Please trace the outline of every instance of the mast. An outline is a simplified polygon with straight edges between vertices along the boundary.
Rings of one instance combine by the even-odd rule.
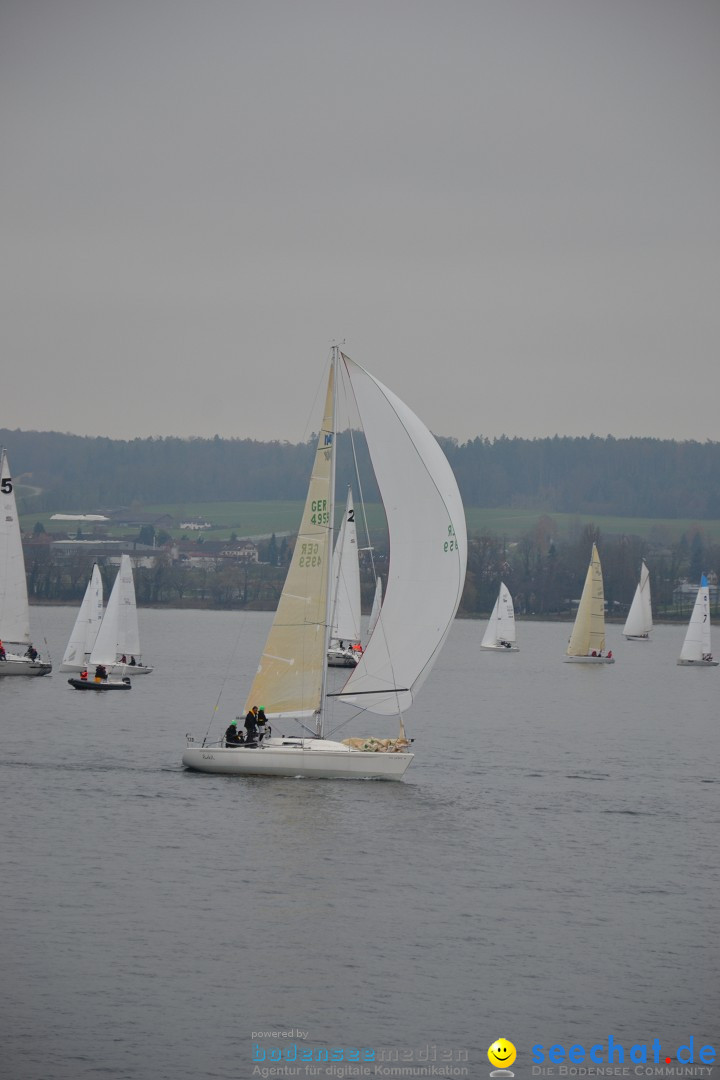
[[[327,686],[327,654],[329,647],[332,628],[332,620],[331,607],[334,601],[333,576],[333,539],[335,508],[335,488],[336,456],[335,449],[337,421],[336,417],[337,395],[337,382],[339,371],[339,346],[333,345],[332,351],[333,386],[332,403],[332,417],[330,450],[331,458],[328,520],[327,525],[328,533],[326,549],[327,572],[324,641],[320,703],[316,723],[316,737],[323,739],[323,725]]]

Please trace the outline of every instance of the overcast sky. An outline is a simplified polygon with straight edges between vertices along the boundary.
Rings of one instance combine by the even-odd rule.
[[[304,439],[320,422],[311,409],[333,340],[407,401],[435,433],[457,437],[571,434],[720,439],[720,3],[713,0],[62,0],[2,0],[0,6],[1,214],[0,271],[0,426],[128,437],[172,434]]]

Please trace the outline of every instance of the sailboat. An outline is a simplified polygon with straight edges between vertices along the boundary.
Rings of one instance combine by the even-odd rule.
[[[150,673],[153,669],[142,662],[135,592],[131,560],[127,554],[123,554],[115,581],[108,600],[107,607],[90,654],[89,662],[91,667],[104,665],[110,674],[135,675]]]
[[[642,563],[640,579],[631,604],[623,631],[623,635],[629,640],[647,641],[653,626],[649,572],[644,560]]]
[[[615,663],[611,651],[604,655],[605,639],[604,592],[601,565],[596,545],[593,543],[591,559],[564,662],[604,664]]]
[[[95,564],[89,581],[59,669],[62,672],[79,672],[88,667],[91,654],[103,616],[103,583],[98,566]]]
[[[356,667],[362,649],[360,620],[361,604],[359,561],[352,490],[348,488],[345,512],[336,544],[333,559],[333,597],[331,607],[332,626],[328,651],[328,665],[336,667]]]
[[[32,644],[30,634],[29,609],[24,559],[14,486],[8,462],[7,453],[3,447],[0,463],[0,676],[42,676],[51,672],[53,665],[42,660]]]
[[[242,746],[226,746],[223,741],[198,745],[190,735],[181,761],[188,768],[215,773],[400,780],[413,759],[402,719],[427,677],[450,631],[463,590],[466,562],[466,530],[462,503],[453,473],[435,438],[406,404],[367,371],[334,346],[324,410],[305,507],[285,585],[245,707],[265,702],[264,711],[275,727],[296,723],[301,733],[287,736],[269,733]],[[358,663],[339,692],[329,694],[326,655],[331,628],[332,548],[337,392],[341,378],[360,418],[387,519],[390,561],[382,613]],[[330,736],[362,713],[399,719],[399,736],[389,740],[366,736],[335,741]],[[340,705],[352,706],[355,713],[337,718]]]
[[[710,606],[708,581],[703,573],[691,615],[685,638],[677,664],[682,666],[717,667],[719,662],[714,660],[711,653]]]
[[[482,650],[501,651],[518,651],[513,602],[510,593],[505,584],[501,582],[499,592],[480,646]]]

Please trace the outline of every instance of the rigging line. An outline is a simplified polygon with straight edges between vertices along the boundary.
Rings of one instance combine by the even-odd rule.
[[[233,649],[224,666],[224,674],[222,678],[219,692],[214,706],[211,713],[203,742],[203,746],[205,746],[214,720],[220,704],[233,662],[237,654],[240,641],[245,629],[247,617],[246,611],[240,621],[238,632]]]

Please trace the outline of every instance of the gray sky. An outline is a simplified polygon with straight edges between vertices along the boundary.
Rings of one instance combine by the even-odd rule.
[[[437,434],[458,436],[585,434],[720,439],[720,131],[720,2],[711,0],[7,0],[0,4],[1,229],[0,334],[3,373],[0,426],[126,437],[174,434],[301,440],[320,422],[311,410],[332,340],[407,401]]]

